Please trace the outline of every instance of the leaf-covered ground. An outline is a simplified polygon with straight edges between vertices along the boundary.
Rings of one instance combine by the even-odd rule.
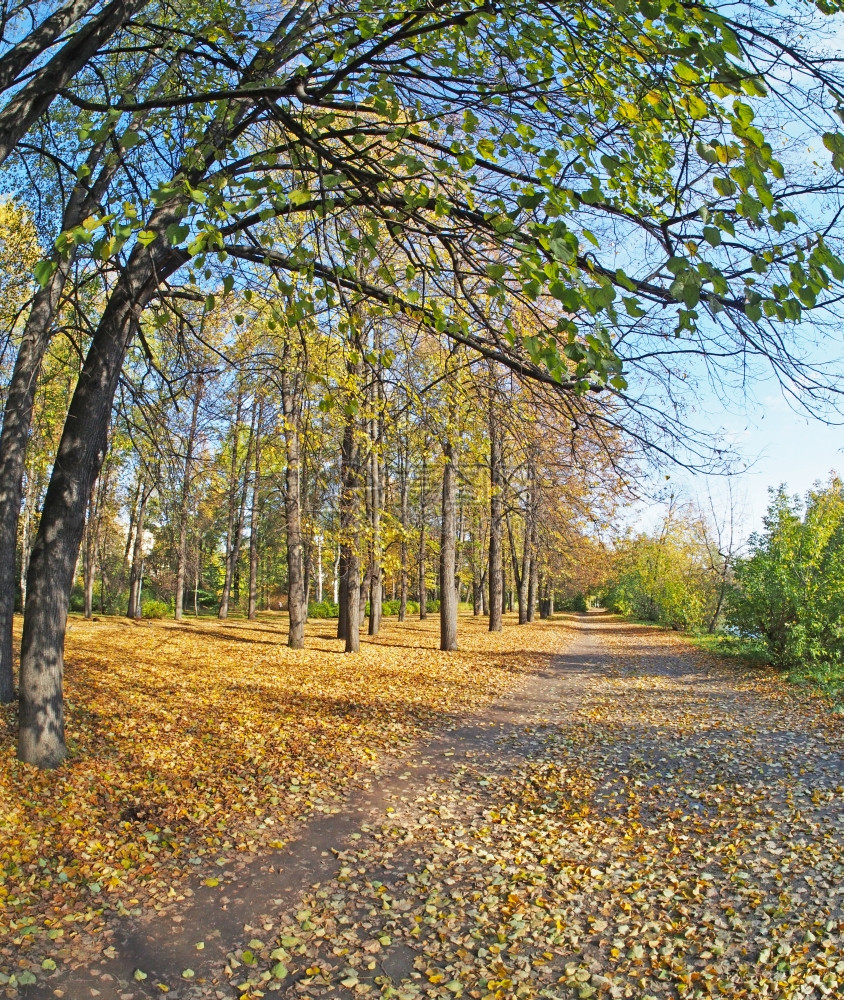
[[[121,940],[104,931],[102,953],[90,950],[91,935],[79,935],[96,980],[53,974],[58,996],[225,998],[290,997],[503,998],[812,998],[844,996],[844,777],[840,720],[825,701],[788,686],[770,671],[720,663],[668,633],[593,616],[573,627],[562,622],[509,628],[498,638],[472,632],[458,658],[416,652],[406,640],[393,667],[384,667],[398,633],[386,632],[384,649],[367,652],[359,667],[337,655],[312,684],[358,688],[356,734],[335,741],[366,768],[366,746],[386,763],[374,782],[363,824],[337,828],[335,851],[322,850],[304,885],[256,903],[229,869],[203,907],[188,910],[180,930],[197,959],[152,975],[152,964],[119,974]],[[205,863],[245,845],[242,856],[261,856],[263,832],[210,843],[211,832],[180,849],[188,855],[205,843],[200,874],[176,878],[181,856],[168,859],[151,881],[161,887],[133,904],[162,905],[198,890]],[[350,771],[331,770],[333,737],[326,734],[315,755],[328,754],[324,772],[305,739],[298,752],[313,763],[311,800],[317,807],[350,809],[330,797]],[[309,820],[289,861],[293,868],[324,843],[340,814]],[[206,961],[224,910],[234,923],[219,963]],[[407,688],[390,699],[377,695],[385,669]],[[426,740],[440,701],[446,731]],[[495,689],[511,687],[511,697],[495,706],[483,706]],[[298,730],[308,713],[287,707],[289,728]],[[230,805],[226,822],[247,830],[246,816]],[[283,691],[312,682],[291,668]],[[237,706],[212,703],[233,725]],[[149,864],[176,850],[161,840]],[[250,693],[239,694],[240,713],[249,716]],[[86,768],[86,781],[103,787],[95,768]],[[391,723],[373,747],[378,720]],[[123,899],[124,887],[93,893]],[[224,672],[250,672],[233,658]],[[339,731],[338,706],[325,725]],[[66,918],[59,926],[71,934],[80,928]],[[71,946],[57,960],[74,964]],[[291,654],[271,652],[275,666]],[[432,633],[412,627],[414,641]],[[551,664],[548,648],[564,651]]]
[[[489,635],[484,622],[461,618],[461,652],[441,655],[437,649],[437,615],[425,622],[387,623],[379,639],[366,641],[360,656],[344,657],[330,621],[312,625],[305,653],[294,653],[283,646],[285,620],[269,614],[257,622],[208,620],[135,624],[121,619],[72,620],[66,655],[68,761],[54,773],[39,773],[14,759],[15,708],[0,709],[0,988],[26,985],[55,971],[94,941],[115,914],[128,916],[165,909],[197,883],[213,883],[227,859],[280,847],[306,814],[338,811],[345,787],[354,776],[372,770],[426,732],[512,688],[523,674],[540,668],[565,641],[565,624],[520,629],[509,619],[501,635]]]
[[[844,796],[840,723],[821,700],[807,699],[766,672],[739,672],[708,660],[669,634],[606,620],[562,658],[569,684],[527,724],[502,729],[494,748],[467,750],[451,770],[401,803],[353,850],[342,854],[339,874],[275,920],[273,933],[247,951],[247,963],[231,969],[235,991],[284,989],[272,969],[306,971],[294,993],[323,998],[365,994],[395,997],[565,998],[844,997]]]

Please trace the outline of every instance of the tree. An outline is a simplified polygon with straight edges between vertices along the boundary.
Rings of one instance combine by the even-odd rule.
[[[98,83],[108,52],[71,86],[63,75],[61,112],[76,109],[97,123],[151,111],[150,128],[125,139],[121,183],[111,184],[94,219],[59,236],[59,254],[90,245],[89,272],[102,276],[104,298],[68,414],[30,561],[22,654],[22,757],[46,765],[61,759],[61,662],[66,602],[84,526],[85,505],[103,460],[113,400],[124,362],[145,310],[171,310],[178,293],[202,299],[217,265],[271,274],[281,292],[302,274],[310,310],[356,308],[363,301],[436,330],[494,364],[575,395],[598,389],[615,396],[614,422],[627,409],[630,431],[658,446],[661,430],[677,428],[672,414],[628,391],[623,365],[648,377],[676,369],[676,355],[771,362],[780,377],[815,399],[835,390],[835,379],[785,345],[791,321],[833,297],[844,269],[804,187],[790,164],[778,162],[757,114],[767,89],[756,67],[772,65],[774,112],[787,108],[790,90],[776,76],[785,65],[817,86],[817,131],[825,130],[840,91],[832,63],[810,59],[774,32],[708,7],[685,9],[666,2],[641,10],[593,2],[586,17],[572,18],[568,9],[526,2],[474,9],[452,3],[347,9],[346,5],[292,5],[266,35],[245,20],[238,42],[221,61],[202,23],[188,62],[196,79],[156,77],[137,99]],[[42,155],[63,178],[76,177],[88,148],[44,150]],[[55,99],[39,70],[23,128],[34,124]],[[511,318],[513,299],[536,316],[536,331],[524,335]],[[299,220],[302,236],[274,239],[273,216]],[[824,138],[837,170],[844,140],[831,123]],[[507,65],[508,75],[491,88],[489,65]],[[829,177],[808,186],[837,194],[839,181]],[[618,259],[618,246],[628,247],[633,265]],[[346,461],[361,459],[350,440]]]
[[[728,602],[727,624],[743,636],[762,641],[773,663],[788,668],[816,665],[839,665],[844,659],[844,638],[841,627],[844,610],[844,590],[842,586],[844,563],[844,488],[840,479],[833,475],[826,484],[816,484],[802,503],[797,497],[790,497],[784,485],[772,492],[762,532],[752,534],[748,542],[749,554],[735,566],[736,588]]]

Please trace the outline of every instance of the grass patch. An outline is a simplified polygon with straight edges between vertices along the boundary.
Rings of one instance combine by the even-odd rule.
[[[785,675],[790,683],[800,686],[812,688],[831,699],[835,704],[837,711],[844,711],[844,664],[838,663],[820,662],[818,663],[805,663],[785,671]],[[764,644],[757,640],[738,637],[722,633],[712,634],[688,634],[687,637],[695,646],[713,654],[729,659],[735,659],[751,666],[764,666],[770,664],[770,659]]]
[[[715,633],[687,633],[686,637],[697,647],[705,651],[725,658],[739,660],[750,665],[761,666],[769,664],[770,660],[765,646],[760,641],[717,632]]]
[[[793,668],[788,673],[788,680],[797,685],[814,687],[833,701],[837,712],[844,712],[844,663],[807,663]]]

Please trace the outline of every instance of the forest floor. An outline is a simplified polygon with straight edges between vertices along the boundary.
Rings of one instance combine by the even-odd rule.
[[[726,664],[668,633],[593,614],[519,627],[512,620],[494,637],[469,617],[461,618],[461,653],[436,653],[436,623],[390,623],[359,657],[343,657],[326,621],[313,626],[304,655],[280,647],[282,621],[137,625],[110,620],[74,624],[68,643],[70,761],[50,776],[14,763],[10,733],[3,733],[0,810],[0,966],[9,995],[127,1000],[149,996],[189,998],[320,997],[627,998],[844,996],[844,735],[829,702],[788,685],[771,670]]]

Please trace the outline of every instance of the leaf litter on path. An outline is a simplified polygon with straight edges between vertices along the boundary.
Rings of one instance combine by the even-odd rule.
[[[169,997],[378,997],[568,998],[843,997],[844,810],[839,723],[822,702],[786,686],[771,671],[743,671],[706,657],[670,634],[595,618],[586,621],[553,679],[547,669],[515,695],[522,716],[499,719],[492,708],[466,722],[468,703],[456,708],[429,771],[397,761],[380,816],[349,837],[328,866],[334,872],[261,914],[230,945],[227,965],[216,975],[183,979]],[[552,640],[562,649],[570,637],[555,624],[510,632],[524,646]],[[141,982],[114,996],[151,995],[151,983]],[[550,703],[541,693],[557,683]]]
[[[307,650],[295,653],[284,646],[286,620],[268,613],[255,622],[192,620],[138,625],[121,619],[74,620],[66,650],[68,760],[55,772],[38,772],[14,758],[15,708],[0,708],[0,989],[14,990],[109,955],[116,922],[173,918],[201,892],[225,893],[239,865],[284,847],[306,817],[339,813],[348,787],[398,760],[418,739],[513,689],[523,676],[542,668],[567,637],[564,622],[525,631],[508,618],[503,632],[490,635],[483,620],[461,616],[461,651],[447,655],[438,651],[437,620],[386,623],[380,637],[364,641],[360,655],[344,656],[333,634],[335,622],[310,625]]]
[[[464,760],[393,807],[341,861],[339,872],[283,914],[266,948],[281,947],[286,968],[303,975],[285,995],[331,997],[366,995],[390,997],[565,998],[844,997],[844,878],[844,820],[840,730],[823,705],[788,688],[769,672],[741,672],[701,656],[673,636],[607,621],[586,626],[593,634],[569,656],[593,665],[551,721],[501,733],[496,748]],[[252,974],[232,973],[233,994],[250,997],[286,989],[267,977],[266,957]]]

